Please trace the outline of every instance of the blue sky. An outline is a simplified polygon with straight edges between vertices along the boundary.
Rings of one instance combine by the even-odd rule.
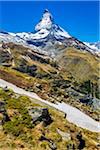
[[[53,1],[55,2],[49,1],[27,1],[23,2],[19,1],[4,2],[0,1],[0,26],[0,30],[8,31],[13,32],[21,32],[25,31],[26,32],[30,32],[34,31],[34,28],[35,26],[39,21],[45,8],[47,8],[52,14],[56,23],[58,24],[73,36],[83,41],[94,42],[99,40],[99,2],[95,1],[69,1],[71,2],[65,1]]]

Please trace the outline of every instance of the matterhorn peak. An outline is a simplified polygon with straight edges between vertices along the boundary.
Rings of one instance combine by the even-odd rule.
[[[50,10],[46,9],[45,8],[44,13],[49,13],[49,11]]]
[[[47,30],[51,29],[53,22],[53,18],[51,14],[48,9],[45,9],[45,10],[41,19],[39,23],[36,25],[35,30],[36,31],[38,31],[42,29],[47,29]]]

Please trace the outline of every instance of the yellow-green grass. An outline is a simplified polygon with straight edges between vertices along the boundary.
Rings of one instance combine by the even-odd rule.
[[[59,62],[62,67],[67,71],[69,71],[76,80],[77,82],[81,82],[89,80],[93,81],[94,83],[97,82],[99,75],[99,68],[100,64],[99,62],[99,58],[94,55],[91,53],[85,51],[81,51],[74,48],[68,48],[64,50],[63,51],[58,57]]]
[[[5,107],[7,111],[9,118],[10,116],[11,121],[7,122],[1,127],[0,132],[0,149],[6,150],[22,150],[20,149],[29,150],[40,150],[38,149],[45,150],[49,150],[49,143],[46,141],[41,141],[39,140],[41,136],[41,135],[45,135],[46,138],[50,139],[57,145],[57,149],[60,150],[65,150],[68,144],[70,143],[74,143],[76,147],[78,146],[79,142],[76,136],[81,131],[84,140],[86,141],[85,150],[91,149],[95,149],[98,147],[96,146],[98,143],[98,134],[96,133],[91,132],[78,127],[64,119],[64,115],[63,113],[56,110],[48,107],[50,113],[53,120],[53,122],[49,125],[45,127],[42,122],[36,125],[34,125],[31,123],[31,119],[27,112],[27,109],[30,107],[43,107],[43,105],[31,102],[31,101],[28,97],[16,95],[11,91],[6,92],[4,91],[0,88],[0,101],[4,101],[6,102],[6,106]],[[58,134],[57,130],[58,128],[64,132],[69,133],[70,133],[71,139],[72,140],[63,140],[61,136],[61,135]]]

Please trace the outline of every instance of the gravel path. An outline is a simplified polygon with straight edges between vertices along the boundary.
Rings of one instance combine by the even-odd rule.
[[[59,110],[60,111],[61,111],[67,114],[67,115],[66,119],[70,122],[82,128],[87,129],[93,132],[100,132],[100,123],[96,121],[84,113],[80,111],[80,110],[65,103],[64,102],[60,103],[57,102],[56,104],[43,100],[36,94],[32,92],[25,91],[25,90],[14,85],[4,80],[0,79],[0,87],[4,88],[5,87],[7,86],[8,88],[12,89],[15,93],[28,96],[29,97],[39,101],[46,104]]]

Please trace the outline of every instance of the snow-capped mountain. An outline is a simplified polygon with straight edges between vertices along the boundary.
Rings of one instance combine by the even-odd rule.
[[[98,49],[100,49],[100,41],[93,43],[89,43],[92,45],[96,45],[94,46]]]
[[[22,44],[26,46],[35,47],[35,48],[37,47],[41,49],[42,47],[42,51],[44,51],[48,52],[48,54],[52,55],[52,56],[56,54],[58,50],[61,50],[69,46],[72,46],[76,48],[81,50],[85,50],[93,52],[93,53],[99,49],[95,49],[95,51],[92,45],[92,47],[88,44],[80,41],[77,39],[73,37],[67,32],[59,26],[60,25],[55,24],[53,17],[50,12],[46,9],[44,12],[42,17],[40,21],[35,27],[35,31],[33,32],[25,33],[27,32],[17,33],[13,33],[1,32],[0,35],[0,41],[9,42],[13,42],[18,44]]]
[[[84,43],[92,49],[96,50],[100,50],[100,42],[99,41],[97,42],[92,43],[84,42]]]
[[[24,33],[21,34],[20,32],[20,34],[21,36],[17,35],[17,33],[11,33],[11,32],[0,32],[0,42],[9,43],[12,42],[12,43],[19,44],[19,45],[22,45],[26,47],[28,47],[35,50],[41,52],[41,50],[39,49],[39,47],[36,47],[35,45],[28,44],[24,38],[21,38],[22,35],[24,35]],[[25,33],[25,35],[29,35],[29,33]],[[18,34],[19,34],[19,33]]]
[[[70,38],[71,36],[59,26],[55,24],[52,16],[50,12],[46,9],[43,14],[42,18],[39,23],[35,26],[35,32],[33,33],[24,33],[26,32],[22,33],[19,33],[15,34],[26,40],[30,39],[33,40],[41,40],[48,37],[48,36],[52,36],[58,39],[66,38]]]

